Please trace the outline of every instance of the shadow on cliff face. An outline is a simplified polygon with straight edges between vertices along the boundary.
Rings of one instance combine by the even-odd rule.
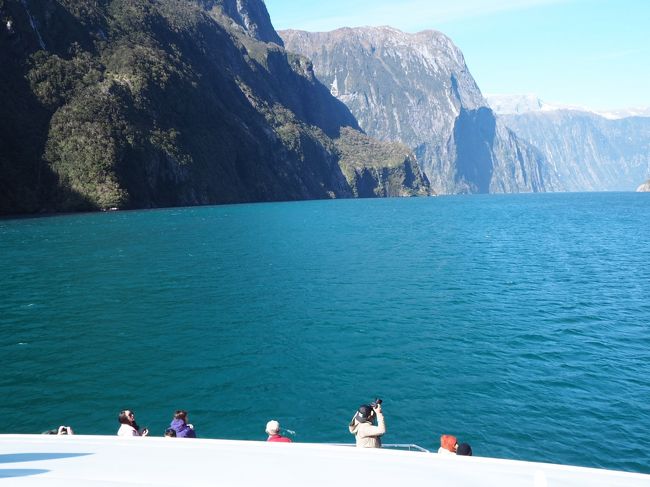
[[[494,166],[493,155],[494,140],[496,135],[496,120],[492,111],[484,106],[474,110],[462,109],[455,122],[453,135],[456,145],[456,166],[457,170],[456,181],[460,187],[466,187],[468,192],[475,193],[489,193]]]
[[[0,106],[0,215],[8,215],[34,213],[47,213],[62,209],[66,210],[69,203],[76,210],[97,210],[96,206],[82,195],[61,185],[59,178],[45,158],[50,120],[57,107],[44,104],[31,89],[27,74],[32,64],[30,60],[33,54],[44,49],[69,57],[72,41],[76,42],[76,46],[92,47],[92,39],[80,22],[56,2],[49,0],[33,5],[26,2],[0,2],[0,17],[3,21],[0,27],[0,96],[2,100]]]
[[[0,215],[52,211],[54,194],[58,179],[43,158],[51,111],[43,107],[31,90],[26,77],[26,58],[40,47],[35,33],[29,24],[29,19],[25,6],[16,2],[12,4],[0,2],[0,16],[3,20],[0,30],[0,94],[0,183]]]
[[[318,126],[329,138],[339,138],[341,127],[351,127],[358,131],[363,132],[359,126],[358,122],[348,107],[343,102],[331,95],[330,91],[314,74],[312,62],[306,58],[289,52],[272,49],[268,54],[268,74],[269,91],[268,96],[277,98],[280,103],[292,111],[300,119],[311,125]]]
[[[284,43],[273,27],[270,17],[263,0],[250,0],[246,1],[238,0],[199,0],[198,4],[202,6],[206,11],[210,11],[217,6],[221,7],[226,15],[230,17],[232,21],[242,27],[248,34],[257,39],[264,42],[271,42],[284,47]]]

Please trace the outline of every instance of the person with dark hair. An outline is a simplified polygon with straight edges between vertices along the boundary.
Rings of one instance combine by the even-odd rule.
[[[60,425],[57,431],[57,435],[74,435],[74,431],[73,430],[70,426]]]
[[[124,410],[119,413],[118,419],[119,424],[120,422],[120,427],[117,433],[118,436],[148,436],[149,432],[147,428],[140,429],[136,422],[134,413],[130,410]]]
[[[174,438],[177,437],[176,431],[175,430],[171,428],[168,428],[165,430],[164,437],[170,437]]]
[[[377,401],[374,405],[361,405],[349,424],[349,432],[355,436],[357,447],[368,448],[381,448],[381,438],[386,432],[385,420],[382,410],[381,402]],[[377,422],[377,426],[372,423],[375,418]]]
[[[54,435],[73,435],[74,433],[73,429],[69,426],[60,425],[57,429],[49,430],[45,432],[43,432],[43,434]]]
[[[456,454],[458,455],[467,456],[472,456],[473,452],[471,446],[467,443],[460,443],[457,448],[456,450]]]
[[[440,436],[440,441],[441,445],[438,451],[439,454],[455,454],[458,445],[456,436],[450,435],[445,435]]]
[[[196,433],[195,433],[193,425],[187,423],[187,412],[183,410],[177,410],[174,415],[174,417],[170,425],[170,429],[173,429],[176,433],[176,437],[183,438],[196,438]]]

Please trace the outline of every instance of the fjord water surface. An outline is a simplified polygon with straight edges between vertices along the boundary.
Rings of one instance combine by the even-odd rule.
[[[3,432],[37,433],[64,423],[85,434],[115,434],[119,409],[134,408],[138,422],[160,436],[176,408],[187,409],[200,437],[263,440],[265,422],[276,418],[301,442],[352,442],[346,426],[356,407],[377,397],[383,397],[388,429],[385,442],[415,443],[436,450],[440,433],[452,433],[473,446],[476,455],[543,461],[649,472],[650,420],[650,198],[648,194],[600,193],[325,201],[190,208],[0,221],[0,337]]]

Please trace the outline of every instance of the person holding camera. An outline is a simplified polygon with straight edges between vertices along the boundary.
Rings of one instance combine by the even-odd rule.
[[[351,434],[355,435],[357,447],[366,448],[381,448],[381,438],[386,432],[385,420],[382,410],[382,400],[378,399],[369,405],[361,405],[349,424],[349,430]],[[376,425],[372,424],[375,419]]]
[[[74,433],[71,427],[70,426],[60,425],[57,431],[57,435],[73,435]]]
[[[135,414],[130,410],[122,410],[118,416],[118,422],[120,423],[120,427],[117,433],[118,436],[148,436],[149,432],[147,428],[140,429],[135,420]]]
[[[49,430],[43,433],[43,434],[54,435],[73,435],[74,433],[73,429],[69,426],[62,425],[55,429]]]

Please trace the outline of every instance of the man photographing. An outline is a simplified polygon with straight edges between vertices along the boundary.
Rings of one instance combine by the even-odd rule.
[[[349,430],[351,434],[355,435],[357,447],[368,448],[381,448],[381,436],[385,434],[386,430],[384,416],[382,410],[382,400],[378,399],[369,405],[361,405],[349,424]],[[373,424],[373,419],[376,419],[377,425]]]

